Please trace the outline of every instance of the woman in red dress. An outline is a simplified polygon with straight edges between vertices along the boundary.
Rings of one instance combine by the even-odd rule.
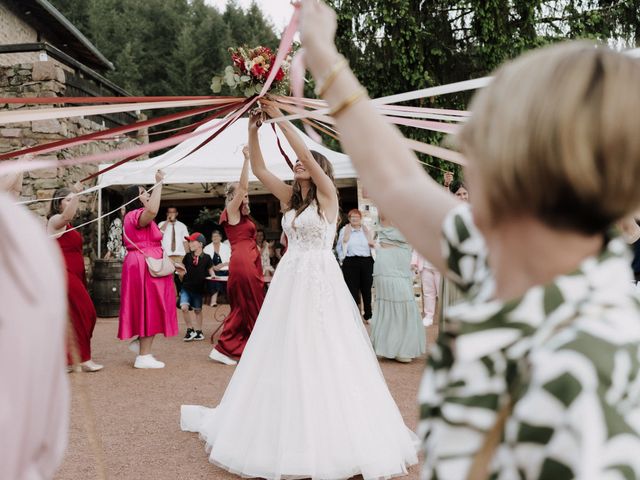
[[[96,321],[96,312],[92,301],[87,290],[85,272],[83,252],[83,240],[81,234],[76,230],[68,230],[72,228],[70,222],[78,210],[79,198],[76,194],[82,190],[81,184],[77,183],[72,189],[66,188],[60,188],[55,191],[48,217],[47,232],[56,238],[63,254],[66,268],[68,308],[73,334],[72,340],[77,346],[80,362],[80,369],[87,372],[93,372],[101,370],[103,366],[92,361],[91,350],[91,339]],[[67,354],[67,361],[69,366],[74,364],[70,350]]]
[[[224,228],[231,247],[227,293],[232,311],[225,320],[224,326],[218,342],[209,355],[212,360],[229,365],[237,363],[234,359],[240,357],[249,338],[264,299],[264,288],[261,256],[256,243],[256,227],[249,215],[248,180],[248,147],[243,148],[245,158],[239,183],[228,184],[226,195],[226,207],[220,218],[220,223]]]

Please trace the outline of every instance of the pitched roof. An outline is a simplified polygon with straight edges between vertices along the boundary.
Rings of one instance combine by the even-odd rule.
[[[48,42],[88,66],[99,70],[114,69],[113,64],[59,11],[48,0],[0,0],[25,21],[41,32]]]

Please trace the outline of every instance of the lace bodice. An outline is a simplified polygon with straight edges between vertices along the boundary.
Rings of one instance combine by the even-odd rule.
[[[323,250],[332,251],[336,230],[336,222],[329,223],[324,216],[319,214],[315,203],[311,203],[294,221],[295,214],[295,210],[289,210],[283,215],[282,222],[282,226],[288,241],[288,251],[297,252],[316,250]]]

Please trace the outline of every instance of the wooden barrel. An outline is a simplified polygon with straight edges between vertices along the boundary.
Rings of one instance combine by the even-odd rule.
[[[96,259],[94,264],[92,288],[93,300],[98,317],[115,317],[119,316],[122,261],[111,259],[107,260],[101,259]]]

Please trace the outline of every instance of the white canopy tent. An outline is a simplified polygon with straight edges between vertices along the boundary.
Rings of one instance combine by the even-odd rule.
[[[147,160],[130,162],[101,175],[98,180],[98,186],[105,187],[116,185],[153,184],[156,170],[162,168],[166,174],[164,184],[190,184],[223,183],[239,180],[243,159],[242,148],[247,142],[248,118],[240,118],[213,140],[195,152],[189,153],[215,131],[210,130],[180,143],[164,154]],[[284,180],[291,180],[293,175],[277,146],[276,137],[271,127],[266,125],[259,129],[260,144],[267,167],[275,174]],[[299,132],[305,143],[310,149],[318,151],[327,157],[333,165],[336,179],[356,179],[356,173],[348,157],[317,143],[303,133]],[[294,163],[296,157],[280,129],[276,127],[283,149]],[[221,120],[214,120],[203,125],[196,130],[202,132]],[[249,181],[258,181],[252,174]],[[100,169],[106,168],[108,165],[100,165]]]
[[[181,143],[164,154],[146,160],[129,162],[99,176],[97,185],[98,191],[98,217],[102,216],[102,189],[114,186],[153,184],[156,170],[163,169],[166,173],[163,190],[163,199],[183,199],[209,197],[216,193],[222,194],[221,184],[239,180],[243,162],[242,147],[247,143],[248,129],[248,118],[240,118],[215,138],[197,151],[191,152],[215,131],[210,129],[219,119],[213,120],[199,127],[195,132],[203,132]],[[259,130],[259,136],[262,153],[268,168],[282,180],[292,180],[293,174],[279,150],[277,144],[276,136],[270,126],[264,125]],[[300,131],[299,133],[308,147],[325,155],[333,165],[336,182],[339,187],[355,185],[356,173],[348,157],[317,143]],[[292,162],[296,162],[296,157],[280,129],[276,126],[282,147]],[[255,193],[267,193],[254,176],[250,174],[251,191]],[[98,222],[98,251],[101,255],[101,222]],[[100,164],[100,170],[106,168],[110,164]]]

